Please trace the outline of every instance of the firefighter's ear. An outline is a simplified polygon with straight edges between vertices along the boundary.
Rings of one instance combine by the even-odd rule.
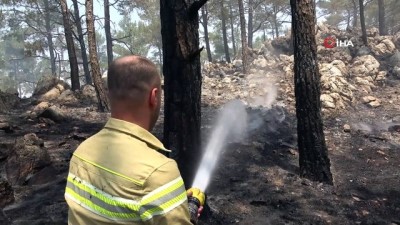
[[[149,103],[151,107],[157,107],[158,103],[159,105],[160,90],[157,88],[153,88],[150,93],[150,96]]]

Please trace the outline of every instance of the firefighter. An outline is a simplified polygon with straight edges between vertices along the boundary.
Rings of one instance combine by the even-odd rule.
[[[175,161],[166,157],[162,152],[169,152],[157,138],[150,133],[158,118],[161,104],[161,80],[156,66],[146,58],[138,56],[124,56],[111,63],[108,70],[108,86],[111,111],[111,117],[107,122],[102,130],[80,144],[73,154],[70,162],[65,193],[65,198],[69,208],[68,215],[68,225],[93,225],[122,224],[187,225],[192,224],[188,206],[188,195],[191,196],[191,192],[185,190],[185,186]],[[200,207],[197,216],[201,213],[202,207]],[[200,199],[204,202],[204,195]]]

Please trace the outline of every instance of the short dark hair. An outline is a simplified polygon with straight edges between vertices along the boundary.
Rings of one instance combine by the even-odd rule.
[[[149,60],[143,57],[134,55],[135,56],[128,56],[117,59],[111,63],[108,69],[107,80],[107,84],[110,98],[115,99],[125,99],[127,98],[136,100],[140,100],[144,98],[146,93],[150,89],[154,82],[155,78],[160,76],[157,68],[155,64]]]

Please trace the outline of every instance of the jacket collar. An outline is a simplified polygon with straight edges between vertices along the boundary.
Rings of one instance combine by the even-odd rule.
[[[109,118],[105,126],[105,128],[116,130],[121,132],[126,133],[140,140],[145,142],[158,150],[166,151],[167,152],[171,152],[171,150],[166,149],[162,143],[153,135],[148,131],[141,127],[133,123],[132,123],[114,118]]]

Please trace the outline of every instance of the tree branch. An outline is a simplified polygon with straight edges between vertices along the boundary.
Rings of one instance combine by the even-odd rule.
[[[188,10],[188,14],[190,18],[194,18],[195,16],[196,14],[197,16],[198,10],[209,0],[198,0],[191,4]]]

